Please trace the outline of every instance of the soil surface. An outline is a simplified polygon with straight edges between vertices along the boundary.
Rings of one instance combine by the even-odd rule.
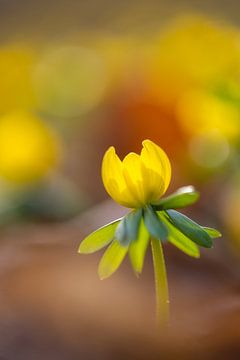
[[[121,216],[123,211],[105,202],[79,218],[66,223],[56,224],[20,224],[2,229],[0,245],[0,360],[30,360],[127,359],[240,359],[240,288],[237,270],[230,258],[224,259],[220,241],[211,251],[203,251],[200,260],[191,259],[168,244],[164,247],[168,271],[171,303],[171,320],[168,329],[156,330],[153,274],[150,252],[147,257],[143,273],[139,279],[134,276],[127,259],[116,274],[107,280],[99,281],[97,274],[97,265],[101,254],[87,255],[79,255],[76,251],[82,238],[90,231],[109,220]]]

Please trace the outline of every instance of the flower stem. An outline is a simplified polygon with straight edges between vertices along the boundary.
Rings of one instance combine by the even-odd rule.
[[[169,302],[168,285],[167,276],[164,257],[161,241],[160,241],[152,237],[151,244],[153,261],[154,269],[155,282],[156,302],[156,311],[157,323],[159,327],[167,326],[169,319]]]

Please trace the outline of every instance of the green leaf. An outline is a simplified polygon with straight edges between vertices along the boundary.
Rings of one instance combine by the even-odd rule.
[[[98,272],[100,279],[104,279],[112,275],[118,268],[121,264],[127,253],[129,247],[125,247],[121,246],[118,240],[114,240],[109,246],[103,255],[100,261],[99,265]]]
[[[145,256],[147,248],[149,241],[149,234],[144,224],[144,222],[142,218],[139,230],[138,238],[130,244],[129,251],[129,255],[132,266],[136,274],[140,274],[142,271]]]
[[[157,204],[153,204],[153,208],[156,210],[173,209],[183,208],[190,205],[194,204],[199,198],[199,192],[198,192],[191,186],[187,186],[179,189],[174,193],[172,194],[167,197],[161,199]]]
[[[200,252],[198,246],[192,241],[187,237],[172,224],[164,214],[163,212],[159,212],[158,215],[167,226],[169,231],[168,241],[171,243],[188,255],[195,258],[199,258],[200,256]]]
[[[123,246],[128,246],[130,243],[138,238],[139,227],[142,215],[142,209],[138,209],[131,212],[125,216],[123,217],[116,230],[115,235],[116,239],[119,240],[120,244]]]
[[[79,253],[88,254],[93,253],[99,250],[110,243],[114,237],[115,232],[117,227],[121,220],[122,219],[118,219],[100,228],[89,235],[82,241],[79,247],[78,251]]]
[[[163,241],[167,239],[168,233],[167,228],[165,225],[159,218],[151,206],[147,206],[144,210],[144,222],[151,236],[159,240],[161,240]]]
[[[213,228],[206,227],[202,227],[208,234],[210,237],[214,239],[214,238],[218,238],[222,236],[222,234],[217,230]]]
[[[186,216],[174,210],[167,210],[166,212],[174,226],[177,228],[185,235],[191,240],[201,246],[209,248],[212,247],[212,240],[208,233],[199,225],[190,219]]]

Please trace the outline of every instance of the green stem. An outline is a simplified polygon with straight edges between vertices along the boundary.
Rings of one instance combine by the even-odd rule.
[[[161,241],[160,241],[152,237],[151,244],[153,261],[154,269],[155,282],[156,300],[156,310],[157,322],[160,327],[167,326],[169,319],[169,302],[168,285],[167,276],[164,257]]]

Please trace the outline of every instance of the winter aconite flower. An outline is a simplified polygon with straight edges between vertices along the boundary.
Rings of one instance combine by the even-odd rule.
[[[79,253],[92,253],[108,245],[99,265],[99,275],[101,279],[107,278],[116,271],[128,253],[134,272],[139,275],[142,271],[147,247],[151,243],[156,284],[157,306],[158,313],[163,320],[167,318],[168,308],[168,290],[162,243],[167,241],[189,255],[196,258],[200,256],[198,245],[207,248],[212,247],[212,239],[221,236],[217,230],[201,226],[182,214],[175,210],[192,204],[198,200],[199,195],[192,186],[183,187],[170,196],[161,199],[169,185],[171,177],[171,165],[166,153],[157,145],[149,140],[144,140],[141,154],[130,153],[121,161],[115,151],[114,147],[110,147],[105,153],[102,164],[102,176],[104,185],[108,193],[117,203],[132,209],[126,216],[100,228],[85,238],[82,242],[79,249]]]
[[[143,148],[140,155],[132,152],[127,155],[121,162],[115,151],[114,147],[110,147],[104,155],[102,166],[102,177],[105,188],[109,194],[117,203],[130,208],[140,208],[150,203],[153,203],[159,200],[161,196],[165,193],[169,185],[171,177],[171,166],[168,158],[164,151],[150,140],[145,140],[143,143]]]

